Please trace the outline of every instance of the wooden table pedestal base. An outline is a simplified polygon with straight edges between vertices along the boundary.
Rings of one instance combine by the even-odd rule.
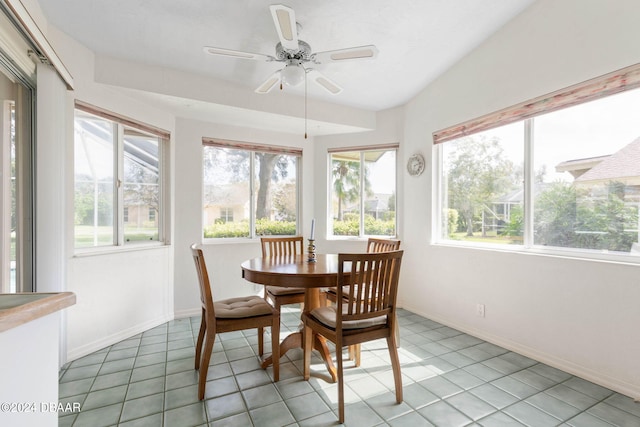
[[[337,371],[332,359],[331,354],[324,338],[316,334],[314,341],[314,349],[321,353],[319,354],[324,361],[333,383],[337,381]],[[280,352],[281,358],[289,349],[302,348],[303,343],[302,334],[303,336],[302,330],[289,335],[280,343]],[[262,361],[261,367],[264,369],[272,364],[272,357],[270,356]]]

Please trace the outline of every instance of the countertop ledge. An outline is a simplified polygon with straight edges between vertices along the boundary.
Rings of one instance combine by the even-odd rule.
[[[26,293],[0,294],[0,333],[16,327],[70,306],[76,304],[76,295],[72,292],[61,292],[59,293]]]

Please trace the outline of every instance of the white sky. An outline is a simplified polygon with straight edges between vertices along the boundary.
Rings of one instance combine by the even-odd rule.
[[[556,173],[555,166],[564,161],[613,154],[640,136],[640,89],[637,89],[534,118],[534,170],[538,170],[542,165],[546,165],[547,173],[544,181],[551,182],[557,180],[573,181],[572,177],[568,172]],[[502,141],[505,153],[514,163],[521,164],[523,154],[523,123],[517,123],[483,133],[488,137],[497,136]]]
[[[396,189],[396,150],[389,150],[376,162],[367,164],[371,171],[369,176],[372,187],[373,193],[392,194]]]

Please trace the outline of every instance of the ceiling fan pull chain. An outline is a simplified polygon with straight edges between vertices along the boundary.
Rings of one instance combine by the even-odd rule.
[[[307,139],[307,70],[303,67],[305,66],[301,65],[305,73],[304,78],[305,87],[304,100],[304,115],[305,129],[304,138]]]

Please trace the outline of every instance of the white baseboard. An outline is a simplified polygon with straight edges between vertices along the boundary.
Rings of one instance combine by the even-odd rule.
[[[190,317],[201,316],[203,310],[199,307],[197,308],[182,310],[174,312],[174,318],[177,319],[185,318]]]
[[[447,318],[441,317],[430,313],[426,313],[420,309],[407,304],[403,304],[403,309],[484,340],[491,343],[523,355],[539,362],[543,363],[617,392],[627,396],[637,401],[640,400],[640,387],[636,385],[623,380],[623,379],[611,377],[595,371],[592,369],[535,349],[514,341],[454,322]]]
[[[67,350],[67,363],[124,340],[165,323],[174,319],[174,316],[168,314],[165,316],[159,317],[118,332],[83,345],[79,347]]]

